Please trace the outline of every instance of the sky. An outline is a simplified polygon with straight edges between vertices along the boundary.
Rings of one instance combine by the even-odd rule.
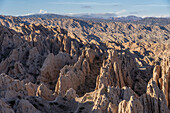
[[[143,17],[152,17],[150,16],[159,17],[170,17],[170,0],[0,0],[0,15],[8,15],[19,16],[31,14],[35,14],[42,13],[40,14],[48,13],[52,13],[65,15],[70,14],[88,14],[92,13],[99,14],[112,13],[116,15],[117,16],[124,16],[133,15]]]

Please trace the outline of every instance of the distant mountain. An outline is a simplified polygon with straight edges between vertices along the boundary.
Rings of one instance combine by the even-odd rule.
[[[113,13],[99,13],[97,14],[70,14],[66,15],[50,14],[38,14],[23,16],[18,16],[21,18],[37,18],[50,19],[54,18],[65,19],[79,19],[88,21],[101,22],[132,22],[143,19],[140,17],[133,16],[121,17],[117,17],[117,15]]]
[[[170,24],[170,18],[161,18],[151,17],[148,17],[144,18],[140,20],[135,21],[134,23],[139,24],[152,25],[166,25]]]
[[[56,14],[52,14],[48,13],[49,14],[36,14],[24,16],[18,16],[21,18],[41,18],[46,19],[49,18],[47,19],[56,18],[62,18],[60,19],[66,18],[67,19],[72,17]]]
[[[67,16],[75,17],[76,18],[91,19],[89,20],[94,19],[99,19],[97,20],[102,19],[109,21],[120,22],[131,22],[139,20],[143,20],[141,19],[143,18],[135,16],[131,15],[133,16],[121,17],[116,17],[118,16],[114,13],[101,13],[97,14],[70,14]]]
[[[140,20],[142,20],[142,18],[141,17],[133,16],[128,16],[126,17],[113,17],[112,19],[113,21],[126,22],[132,22]]]
[[[152,25],[166,25],[170,24],[170,18],[165,18],[149,17],[143,18],[135,16],[120,17],[116,17],[117,15],[113,13],[102,13],[100,14],[74,14],[66,15],[50,14],[37,14],[25,16],[18,16],[21,18],[34,18],[51,19],[55,18],[62,19],[76,19],[89,21],[96,22],[122,22],[126,23],[128,22],[137,24]]]
[[[114,13],[95,13],[87,14],[89,13],[86,13],[82,14],[69,14],[67,15],[72,17],[79,18],[90,18],[103,19],[113,19],[111,18],[118,16]]]

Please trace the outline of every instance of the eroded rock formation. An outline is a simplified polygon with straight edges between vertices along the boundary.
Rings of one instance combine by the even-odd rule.
[[[98,23],[91,23],[75,20],[61,20],[52,26],[43,25],[42,23],[47,21],[39,19],[41,21],[25,19],[10,17],[5,17],[0,19],[0,103],[0,112],[5,113],[26,113],[66,113],[70,112],[79,113],[134,113],[170,113],[170,62],[169,58],[170,54],[169,50],[170,46],[169,43],[158,43],[161,42],[165,42],[165,40],[158,37],[158,35],[168,37],[169,35],[169,25],[165,26],[163,31],[159,26],[149,26],[121,23]],[[69,27],[73,22],[76,28],[68,27],[64,24],[68,22]],[[155,33],[156,29],[162,31]],[[156,37],[154,44],[153,42],[153,37]],[[62,27],[66,28],[67,30],[60,28]],[[108,34],[112,31],[114,34]],[[136,36],[134,33],[140,33]],[[137,36],[146,34],[146,36]],[[8,18],[10,21],[4,20]],[[118,36],[114,38],[110,36]],[[144,40],[147,36],[148,40]],[[125,34],[128,39],[125,39]],[[108,37],[108,40],[103,39]],[[111,29],[115,30],[114,33]],[[132,39],[138,39],[135,41]]]

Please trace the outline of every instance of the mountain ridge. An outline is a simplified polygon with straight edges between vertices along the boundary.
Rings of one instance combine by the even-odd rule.
[[[156,23],[157,20],[158,21],[157,25],[162,24],[160,23],[164,23],[161,25],[165,25],[170,23],[170,18],[166,17],[168,18],[163,17],[165,18],[161,17],[146,17],[144,18],[131,15],[124,17],[116,17],[110,16],[106,18],[107,17],[100,17],[100,13],[98,17],[98,15],[97,13],[95,18],[95,14],[93,15],[92,13],[91,16],[89,15],[76,16],[72,15],[74,16],[64,15],[52,14],[48,13],[50,14],[36,14],[24,16],[19,16],[17,17],[24,18],[41,18],[45,19],[50,18],[58,18],[65,19],[63,18],[68,19],[80,19],[85,20],[89,21],[88,20],[96,22],[130,22],[138,24],[147,24],[149,23],[151,25],[157,24]],[[144,21],[148,21],[146,20],[151,21],[153,21],[151,20],[155,21],[155,22],[152,23],[148,22],[148,23]]]

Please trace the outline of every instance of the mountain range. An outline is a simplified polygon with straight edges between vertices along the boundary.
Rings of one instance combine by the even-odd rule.
[[[21,18],[37,18],[50,19],[54,18],[67,19],[78,19],[90,21],[99,22],[130,22],[138,24],[143,24],[147,25],[145,24],[154,25],[154,24],[161,25],[166,25],[170,23],[170,18],[167,17],[167,18],[148,17],[143,18],[141,17],[133,16],[133,15],[125,17],[117,17],[116,14],[110,13],[106,13],[102,14],[103,13],[99,14],[69,14],[65,16],[64,15],[52,14],[38,14],[23,16],[18,16]]]

